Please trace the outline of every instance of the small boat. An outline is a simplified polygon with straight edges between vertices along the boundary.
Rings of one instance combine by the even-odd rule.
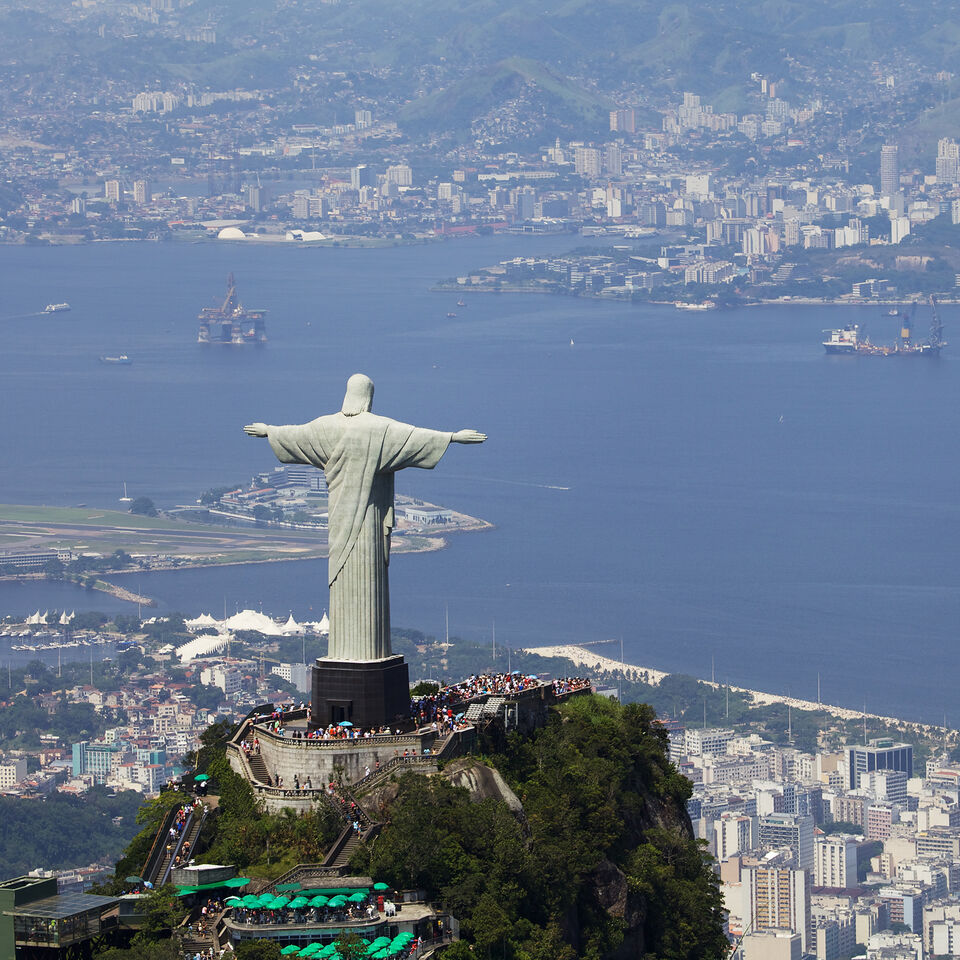
[[[456,306],[461,307],[462,307],[466,306],[466,302],[462,299],[460,299],[459,301],[458,299]]]
[[[447,318],[456,318],[457,314],[454,312],[447,312],[446,315]]]
[[[118,501],[125,503],[132,502],[132,498],[129,497],[127,491],[127,486],[126,481],[123,481],[123,496]]]
[[[64,302],[62,303],[55,303],[47,304],[44,308],[43,313],[48,314],[62,312],[66,312],[71,310],[69,303]]]
[[[129,356],[125,354],[109,356],[100,356],[99,361],[106,364],[128,365],[132,363],[132,361]]]

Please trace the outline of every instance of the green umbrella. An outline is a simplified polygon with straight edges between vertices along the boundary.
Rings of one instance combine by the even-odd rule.
[[[359,892],[349,897],[349,901],[357,903],[365,902],[367,898],[367,894]]]
[[[299,955],[302,957],[310,957],[317,953],[321,948],[321,944],[318,942],[312,942],[302,949]]]
[[[228,905],[233,906],[244,903],[243,899],[235,896],[226,898],[225,903]]]
[[[240,888],[246,886],[251,882],[251,878],[241,877],[233,877],[223,882],[222,886],[233,888]]]
[[[194,782],[202,782],[206,781],[210,779],[210,775],[203,773],[204,774],[199,774],[194,777]]]
[[[329,901],[328,897],[321,895],[317,895],[312,898],[309,902],[311,907],[322,907],[327,905]]]
[[[326,945],[318,952],[317,957],[324,958],[330,957],[333,953],[337,952],[337,944],[334,942]]]
[[[143,880],[140,876],[130,875],[125,878],[125,883],[137,883],[142,884]]]
[[[300,951],[300,947],[294,944],[289,944],[291,945],[286,946],[280,950],[281,955],[286,956],[301,952]]]
[[[273,894],[269,893],[262,893],[258,898],[258,905],[265,906],[272,902],[275,898]]]
[[[309,900],[305,897],[299,896],[290,901],[289,906],[292,909],[298,909],[303,907],[309,904]]]
[[[373,889],[376,891],[386,891],[390,889],[389,885],[382,882],[378,882],[373,885]]]
[[[261,905],[260,898],[251,894],[246,895],[242,901],[244,906],[250,908],[257,908]]]
[[[390,955],[390,951],[386,948],[381,948],[377,953],[373,954],[373,960],[386,960]]]
[[[336,908],[344,906],[347,902],[346,898],[341,895],[339,895],[329,900],[328,906]]]

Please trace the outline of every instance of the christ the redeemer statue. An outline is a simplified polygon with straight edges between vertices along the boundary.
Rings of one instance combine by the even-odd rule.
[[[284,463],[301,463],[315,466],[325,471],[329,494],[329,557],[330,625],[328,661],[379,661],[391,656],[388,575],[391,532],[394,526],[394,472],[407,467],[434,468],[451,442],[469,444],[484,442],[486,435],[470,429],[452,433],[419,428],[371,413],[374,385],[364,374],[350,376],[341,411],[301,425],[273,426],[255,422],[243,428],[249,436],[266,437],[278,459]]]

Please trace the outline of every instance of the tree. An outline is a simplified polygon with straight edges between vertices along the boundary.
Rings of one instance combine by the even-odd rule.
[[[94,954],[97,960],[180,960],[180,953],[175,939],[170,939],[153,942],[147,941],[137,935],[133,940],[129,949],[124,949],[113,947]]]
[[[175,895],[171,886],[165,886],[148,892],[138,902],[138,910],[144,917],[142,929],[135,940],[142,938],[148,943],[167,938],[183,919],[187,912]]]
[[[236,960],[277,960],[281,956],[279,944],[275,941],[263,939],[248,941],[242,941],[236,945],[234,953]]]
[[[146,497],[138,497],[132,503],[129,509],[129,513],[152,517],[156,517],[158,512],[152,500]]]

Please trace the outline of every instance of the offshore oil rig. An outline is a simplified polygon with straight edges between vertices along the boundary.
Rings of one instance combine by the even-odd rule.
[[[822,342],[826,352],[872,356],[938,356],[946,343],[943,338],[943,326],[935,296],[930,295],[932,314],[928,339],[920,342],[913,339],[913,318],[916,305],[907,310],[892,309],[887,316],[900,319],[900,334],[893,344],[872,344],[859,324],[849,324],[841,329],[823,331],[831,336]]]
[[[237,294],[233,273],[230,273],[227,280],[227,294],[221,305],[217,307],[204,307],[198,317],[199,323],[198,343],[236,344],[255,343],[263,343],[267,341],[265,326],[265,310],[245,309]]]

